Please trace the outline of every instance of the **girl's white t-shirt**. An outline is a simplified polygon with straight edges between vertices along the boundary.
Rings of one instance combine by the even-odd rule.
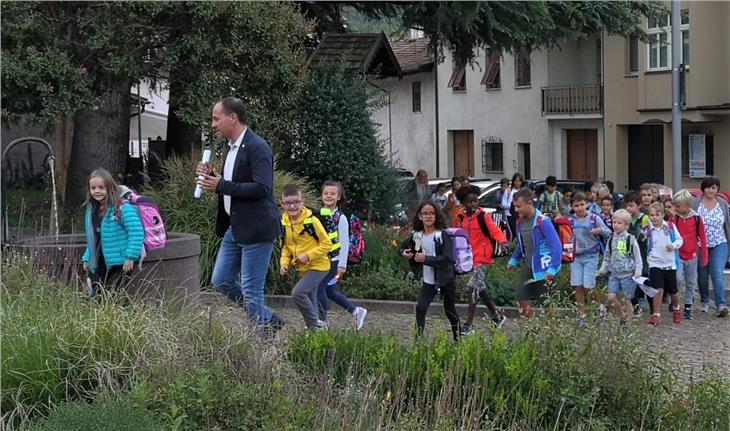
[[[436,255],[436,246],[435,242],[436,232],[427,235],[423,234],[421,238],[421,245],[422,251],[426,256],[435,257]],[[423,264],[423,282],[429,284],[435,284],[435,271],[434,267]]]

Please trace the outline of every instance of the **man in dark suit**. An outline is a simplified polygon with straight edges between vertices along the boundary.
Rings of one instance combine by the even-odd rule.
[[[264,304],[264,284],[274,245],[281,232],[280,218],[273,196],[273,162],[272,151],[267,142],[247,127],[247,110],[240,99],[229,97],[215,103],[212,112],[212,127],[219,136],[230,140],[222,175],[214,171],[211,165],[201,162],[197,168],[197,174],[204,176],[199,182],[206,191],[218,193],[218,208],[216,231],[223,239],[216,261],[212,277],[214,287],[239,305],[245,303],[249,319],[254,326],[269,325],[279,329],[285,322]]]

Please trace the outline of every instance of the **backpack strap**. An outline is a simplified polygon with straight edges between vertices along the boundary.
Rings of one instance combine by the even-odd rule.
[[[480,212],[477,217],[477,220],[480,227],[482,231],[489,241],[494,242],[494,241],[490,234],[487,226],[485,217],[486,217],[485,213],[484,212]]]

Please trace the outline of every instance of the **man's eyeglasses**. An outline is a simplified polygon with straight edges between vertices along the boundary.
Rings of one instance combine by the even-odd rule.
[[[301,200],[297,200],[293,201],[282,201],[282,205],[285,207],[296,207],[302,204],[303,201]]]

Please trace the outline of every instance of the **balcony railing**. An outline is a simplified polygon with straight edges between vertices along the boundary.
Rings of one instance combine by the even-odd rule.
[[[542,87],[542,111],[543,115],[563,115],[586,114],[598,114],[603,112],[603,86],[600,84],[586,84],[588,85],[562,86]]]

